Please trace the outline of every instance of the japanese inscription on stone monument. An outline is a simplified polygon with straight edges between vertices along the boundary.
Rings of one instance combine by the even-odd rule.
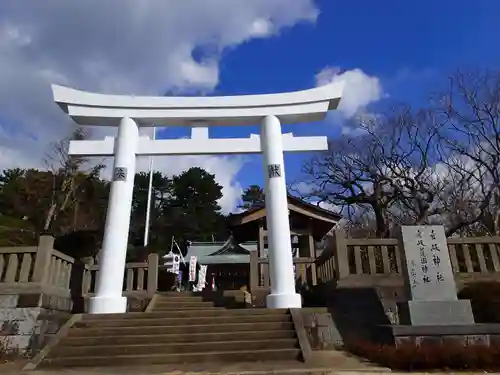
[[[404,248],[402,254],[405,262],[406,274],[406,281],[408,284],[412,300],[417,301],[432,301],[457,300],[456,287],[447,246],[444,228],[441,226],[401,226],[401,243]]]

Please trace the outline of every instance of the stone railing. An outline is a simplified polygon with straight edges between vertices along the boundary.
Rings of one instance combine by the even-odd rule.
[[[46,289],[61,296],[69,296],[69,289],[72,267],[74,263],[74,259],[53,249],[53,238],[49,236],[41,236],[38,247],[6,247],[0,248],[0,293],[17,288],[20,292],[29,293],[33,293],[42,292],[42,289]]]
[[[250,290],[263,289],[268,291],[270,287],[269,264],[269,258],[259,258],[256,250],[250,253]],[[315,260],[311,258],[302,257],[300,258],[294,258],[293,260],[296,272],[295,275],[296,279],[296,283],[298,286],[307,284],[308,285],[316,285],[317,281]]]
[[[83,313],[88,311],[88,297],[92,296],[99,267],[87,264],[52,248],[55,240],[50,236],[41,236],[37,247],[0,247],[0,321],[2,328],[0,334],[8,347],[18,350],[26,349],[35,352],[44,346],[48,341],[70,317],[72,313]],[[157,289],[158,267],[158,255],[150,254],[146,263],[126,263],[124,289],[123,294],[127,296],[128,311],[143,311]]]
[[[401,284],[401,255],[397,239],[362,239],[346,238],[343,231],[335,231],[333,245],[326,249],[316,260],[316,265],[318,284],[324,284],[332,282],[348,286],[363,286]],[[447,240],[452,267],[459,282],[464,282],[470,280],[493,280],[500,279],[500,264],[499,259],[500,237],[470,237],[466,238],[451,238]]]
[[[159,259],[157,254],[149,254],[147,262],[127,263],[125,267],[124,284],[124,295],[143,294],[147,293],[152,296],[157,291],[158,281],[158,266]],[[82,292],[82,296],[89,296],[94,295],[95,285],[99,271],[99,265],[90,266],[85,264],[83,273]]]
[[[76,260],[72,257],[53,249],[54,239],[50,236],[41,236],[37,247],[0,247],[0,295],[10,295],[23,296],[22,299],[30,298],[30,307],[36,306],[59,310],[69,311],[74,301],[79,298],[85,299],[94,294],[96,278],[99,271],[99,265],[88,265]],[[158,277],[158,254],[150,254],[146,263],[127,263],[125,268],[124,295],[130,295],[150,297],[157,291]]]
[[[36,258],[37,251],[37,247],[5,247],[0,249],[0,280],[6,284],[17,283],[19,282],[24,283],[33,282],[33,270]]]
[[[70,285],[71,279],[73,266],[75,262],[75,259],[67,255],[56,250],[52,249],[48,275],[47,278],[47,283],[50,285],[63,290],[70,290]]]

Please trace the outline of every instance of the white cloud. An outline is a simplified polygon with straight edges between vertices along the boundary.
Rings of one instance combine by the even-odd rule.
[[[296,192],[301,196],[306,196],[314,192],[315,186],[307,182],[301,181],[297,182],[296,182],[291,185],[292,190]]]
[[[338,107],[338,111],[344,118],[349,119],[364,112],[368,105],[377,101],[383,97],[383,89],[379,78],[367,74],[359,69],[355,69],[341,72],[339,68],[326,67],[316,75],[316,84],[319,86],[341,81],[345,82],[345,86],[342,98]]]
[[[45,166],[42,161],[38,163],[28,156],[28,153],[16,148],[10,148],[6,146],[0,148],[0,171],[6,169],[15,167],[20,168],[44,168]]]
[[[117,94],[160,95],[168,91],[195,91],[208,92],[216,87],[219,80],[219,60],[223,50],[235,47],[252,39],[270,37],[300,22],[315,22],[318,13],[313,0],[213,0],[209,1],[189,0],[105,0],[46,0],[1,0],[0,5],[0,120],[12,128],[0,125],[0,167],[39,166],[50,141],[64,137],[74,125],[51,100],[50,83],[57,83],[85,90]],[[195,165],[203,166],[213,172],[224,187],[223,207],[228,210],[241,188],[233,178],[241,166],[241,159],[208,157],[204,158],[178,158],[173,163],[170,159],[159,166],[169,172],[181,165],[185,168]],[[101,130],[95,131],[95,137],[99,138],[110,132]],[[8,136],[1,136],[2,130]]]
[[[338,213],[342,211],[342,207],[326,202],[322,201],[324,202],[319,202],[319,206],[320,208],[336,213]],[[317,204],[318,202],[312,202],[313,204]]]
[[[291,185],[292,191],[297,192],[300,197],[305,197],[309,202],[314,205],[318,205],[319,207],[332,212],[337,213],[341,213],[343,209],[342,207],[325,201],[320,201],[316,199],[308,199],[306,198],[310,195],[314,196],[315,192],[318,187],[314,184],[307,182],[303,181],[299,181]]]

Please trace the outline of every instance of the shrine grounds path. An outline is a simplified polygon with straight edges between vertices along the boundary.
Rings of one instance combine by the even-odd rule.
[[[210,364],[208,369],[207,364],[193,364],[185,365],[130,367],[90,368],[83,368],[52,370],[44,370],[24,371],[20,370],[21,364],[12,364],[0,365],[0,374],[5,375],[120,375],[212,375],[220,374],[231,375],[269,375],[273,374],[308,375],[408,375],[408,372],[394,372],[386,368],[376,367],[361,362],[354,358],[345,358],[341,363],[333,361],[329,366],[319,363],[314,367],[299,363],[282,362],[266,363],[261,362],[232,364]],[[485,372],[413,372],[410,374],[423,375],[474,375],[485,374]]]
[[[215,374],[240,375],[289,374],[297,375],[308,374],[320,375],[335,374],[349,375],[366,374],[393,374],[387,369],[373,366],[339,352],[332,351],[330,355],[327,355],[313,365],[307,365],[299,361],[273,362],[234,363],[206,364],[160,365],[150,366],[128,367],[72,368],[26,371],[22,371],[23,363],[15,363],[0,365],[0,374],[5,375],[168,375],[195,374],[202,375]]]

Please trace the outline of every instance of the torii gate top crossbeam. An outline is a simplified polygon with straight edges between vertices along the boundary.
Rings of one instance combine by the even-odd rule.
[[[235,125],[251,125],[259,123],[263,117],[271,115],[277,116],[282,124],[318,121],[324,118],[328,110],[336,109],[340,100],[344,85],[341,81],[332,84],[308,90],[276,94],[231,96],[219,97],[153,97],[99,94],[81,91],[57,85],[52,85],[54,99],[61,107],[67,113],[80,125],[117,126],[122,118],[128,117],[132,119],[140,126],[148,127],[154,125],[161,126],[175,125],[192,126],[197,121],[204,121],[204,126]]]

